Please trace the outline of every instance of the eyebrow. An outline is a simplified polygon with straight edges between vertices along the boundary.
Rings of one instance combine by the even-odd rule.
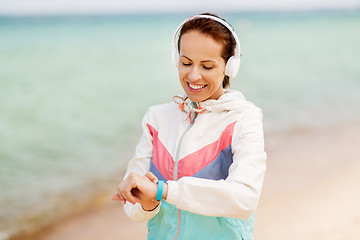
[[[204,60],[200,62],[203,63],[208,62],[217,63],[216,61],[212,60]],[[193,61],[191,59],[184,55],[179,56],[182,57],[183,57],[189,60],[189,61]]]

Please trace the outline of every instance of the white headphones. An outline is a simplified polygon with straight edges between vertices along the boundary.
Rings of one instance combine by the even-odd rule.
[[[225,75],[232,77],[232,78],[236,76],[240,66],[241,61],[240,60],[241,53],[240,44],[239,40],[236,34],[232,28],[228,23],[221,19],[220,18],[209,15],[198,15],[191,17],[183,21],[175,31],[173,35],[172,49],[171,58],[172,62],[175,67],[178,67],[179,55],[178,49],[177,46],[177,40],[176,38],[179,31],[183,26],[185,23],[193,19],[198,18],[208,18],[218,22],[227,28],[232,34],[236,42],[235,54],[228,59],[225,70]]]

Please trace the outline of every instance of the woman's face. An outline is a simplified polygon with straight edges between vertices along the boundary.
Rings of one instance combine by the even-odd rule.
[[[223,47],[222,44],[217,42],[211,37],[201,33],[195,30],[191,30],[182,35],[180,41],[180,48],[178,70],[180,81],[183,88],[189,99],[194,102],[200,102],[209,99],[218,99],[224,92],[222,85],[225,73],[225,61],[221,56],[221,52]]]

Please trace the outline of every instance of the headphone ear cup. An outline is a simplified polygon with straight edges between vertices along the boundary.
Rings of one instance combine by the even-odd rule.
[[[178,50],[174,47],[173,49],[172,47],[171,59],[173,66],[177,68],[178,67],[179,55]]]
[[[239,69],[240,65],[241,62],[239,57],[238,57],[233,56],[228,59],[225,69],[225,75],[226,75],[232,78],[236,76]]]

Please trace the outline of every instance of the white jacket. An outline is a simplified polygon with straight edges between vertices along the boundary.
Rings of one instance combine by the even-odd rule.
[[[184,101],[185,109],[179,110],[179,105],[173,102],[166,104],[150,107],[142,122],[143,133],[137,146],[135,156],[129,163],[125,179],[131,171],[143,175],[150,170],[160,179],[168,182],[168,193],[166,202],[174,205],[179,209],[206,216],[225,217],[244,219],[249,218],[257,206],[261,191],[266,167],[266,154],[264,150],[264,142],[261,110],[247,100],[240,92],[233,90],[227,90],[218,100],[207,100],[200,103],[200,107],[204,109],[204,113],[190,114],[191,102],[188,98]],[[140,204],[133,205],[126,202],[125,209],[126,213],[133,219],[139,221],[149,220],[159,212],[161,206],[150,212],[144,211]]]

